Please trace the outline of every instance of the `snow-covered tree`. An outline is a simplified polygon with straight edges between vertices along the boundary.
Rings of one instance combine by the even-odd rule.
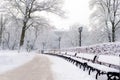
[[[95,25],[97,23],[96,27],[97,26],[101,27],[101,29],[105,29],[104,30],[107,34],[109,43],[110,42],[114,42],[118,39],[116,39],[117,30],[119,30],[120,26],[119,27],[120,23],[120,0],[91,0],[90,5],[91,7],[95,9],[93,14],[92,17],[93,19],[91,20],[93,24],[94,21]]]
[[[40,17],[35,15],[35,12],[39,12],[44,11],[53,13],[58,15],[62,15],[63,13],[63,11],[61,9],[61,2],[62,4],[61,0],[43,0],[45,1],[41,0],[43,1],[39,0],[7,0],[9,5],[7,6],[10,6],[6,8],[10,9],[8,10],[15,13],[11,13],[15,16],[16,19],[20,19],[22,24],[21,27],[22,25],[21,29],[22,28],[21,32],[20,41],[20,46],[23,46],[25,37],[26,31],[29,27],[33,26],[34,22],[36,24],[40,24],[36,19],[35,21],[36,17],[39,21]]]
[[[5,26],[7,22],[7,19],[3,16],[5,15],[1,14],[0,19],[0,47],[2,43],[3,34],[5,30]]]

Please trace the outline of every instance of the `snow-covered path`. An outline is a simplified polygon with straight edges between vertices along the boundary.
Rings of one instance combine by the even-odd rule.
[[[61,58],[53,56],[46,55],[36,54],[36,56],[31,60],[30,58],[29,62],[27,59],[22,60],[24,64],[22,66],[16,67],[13,66],[13,67],[12,71],[11,69],[6,72],[6,71],[2,74],[0,76],[0,80],[95,80],[95,77],[94,72],[92,75],[88,75],[88,71],[84,71],[81,69],[80,69],[74,65]],[[20,59],[21,58],[17,58],[14,57],[12,58],[16,58],[11,60],[14,60],[11,62],[15,62],[16,59],[17,63]],[[98,79],[101,80],[105,80],[107,79],[103,79],[103,76],[102,79]],[[24,60],[28,62],[26,63],[24,63]],[[13,64],[11,63],[10,63],[11,65]],[[30,57],[25,57],[28,58]],[[6,66],[8,65],[3,65]],[[9,57],[11,57],[10,55]]]
[[[95,80],[95,77],[91,76],[88,75],[88,72],[84,71],[83,70],[78,68],[74,65],[61,58],[52,56],[47,56],[52,63],[52,66],[51,66],[54,79],[57,80]]]
[[[49,59],[43,56],[41,58],[38,54],[37,57],[33,58],[34,59],[30,61],[22,66],[19,67],[14,69],[15,70],[8,71],[3,74],[0,75],[0,80],[54,80],[52,76],[52,73],[50,72],[52,72],[50,68],[50,64],[51,65],[49,60],[47,60]]]

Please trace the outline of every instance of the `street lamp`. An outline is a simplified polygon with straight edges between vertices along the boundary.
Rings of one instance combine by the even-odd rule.
[[[59,51],[61,48],[61,39],[60,35],[58,39],[59,43]]]
[[[79,46],[81,46],[81,35],[83,27],[80,27],[78,28],[79,32]]]
[[[63,31],[55,31],[55,33],[58,37],[57,41],[58,39],[58,49],[60,54],[61,52],[61,43]]]
[[[44,42],[42,42],[42,46],[43,48],[41,52],[42,53],[44,53],[44,51],[46,43]]]
[[[45,48],[46,43],[44,42],[42,42],[43,51]]]

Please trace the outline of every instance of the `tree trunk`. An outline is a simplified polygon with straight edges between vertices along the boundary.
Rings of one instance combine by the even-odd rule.
[[[113,23],[112,28],[112,42],[115,42],[115,28]]]
[[[20,47],[23,46],[24,42],[25,35],[26,29],[26,22],[24,22],[24,26],[23,26],[21,35],[20,42]]]
[[[3,24],[3,18],[1,14],[0,25],[0,45],[1,47],[2,40],[3,28],[4,27]]]
[[[1,47],[2,39],[2,31],[0,31],[0,45]]]
[[[109,32],[108,33],[108,39],[110,43],[111,41],[111,36]]]
[[[79,47],[81,47],[81,32],[79,32]]]

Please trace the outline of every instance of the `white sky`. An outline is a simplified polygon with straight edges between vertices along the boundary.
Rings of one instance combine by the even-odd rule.
[[[83,25],[87,25],[88,27],[89,21],[89,17],[90,13],[89,6],[89,0],[63,0],[65,1],[63,7],[64,11],[65,10],[67,18],[62,18],[58,16],[52,15],[51,14],[46,17],[49,17],[50,19],[51,24],[52,24],[57,28],[61,30],[65,30],[70,28],[68,27],[76,23],[78,23]]]
[[[68,27],[76,23],[79,24],[83,25],[87,25],[88,27],[89,21],[90,12],[89,7],[89,0],[62,0],[64,1],[63,8],[65,10],[66,14],[64,14],[68,17],[66,18],[62,18],[58,16],[50,14],[51,15],[47,15],[47,16],[50,20],[50,23],[56,27],[57,28],[61,30],[68,29],[70,28]],[[44,17],[44,14],[43,15]]]

